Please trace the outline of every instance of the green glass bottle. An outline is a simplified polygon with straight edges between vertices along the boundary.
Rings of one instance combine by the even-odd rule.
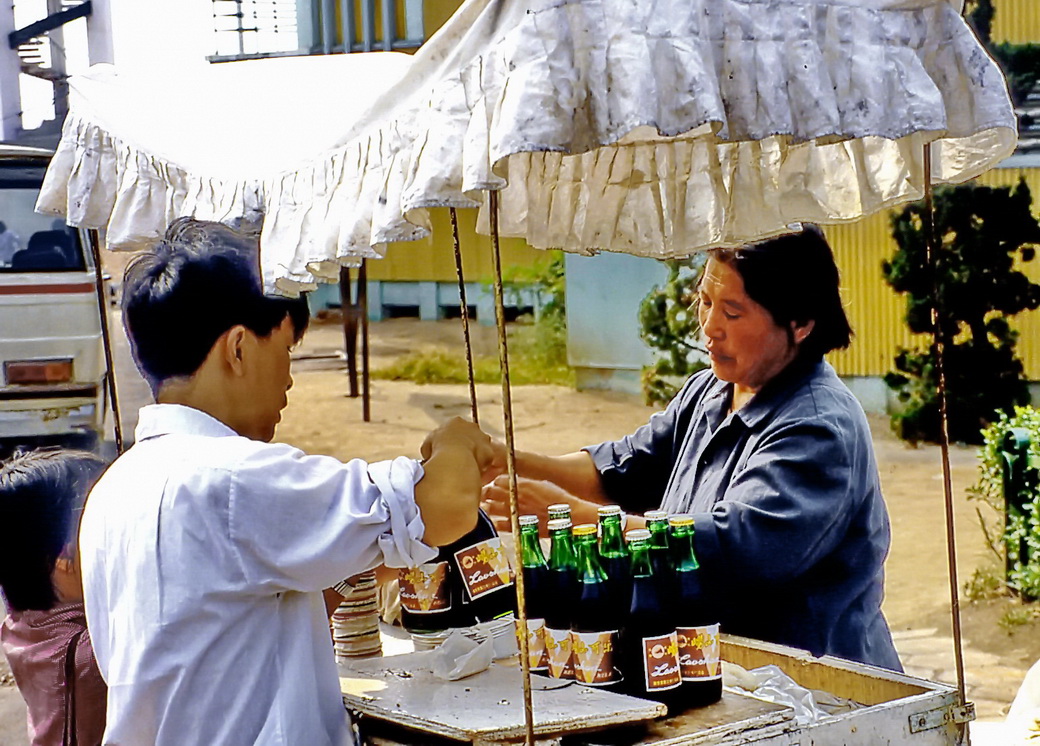
[[[683,681],[683,701],[686,706],[699,706],[719,701],[722,693],[722,678],[718,620],[706,599],[701,585],[700,568],[694,549],[694,519],[688,515],[674,515],[669,518],[670,530],[670,542],[675,583],[673,622],[678,636],[680,669]]]
[[[656,576],[652,561],[651,533],[644,529],[635,529],[626,533],[632,560],[632,576],[633,588],[631,608],[626,626],[622,633],[621,650],[621,664],[626,692],[632,695],[656,700],[666,704],[673,713],[681,707],[682,681],[678,656],[678,642],[674,623],[669,613],[669,598]]]
[[[545,640],[549,676],[556,678],[573,678],[570,631],[574,607],[576,606],[577,576],[577,565],[572,536],[572,525],[570,518],[553,520],[548,523],[550,542],[550,554],[548,562],[548,574],[545,613]]]
[[[525,609],[527,617],[527,633],[530,671],[543,671],[547,669],[548,663],[545,641],[545,610],[548,600],[548,592],[549,568],[539,543],[538,518],[533,515],[523,515],[519,518],[523,575],[525,588]]]
[[[608,577],[609,591],[616,609],[628,610],[631,602],[631,570],[629,553],[623,537],[621,511],[618,505],[609,505],[598,508],[599,528],[598,552],[601,564]]]
[[[600,563],[596,543],[597,527],[592,524],[583,524],[574,528],[575,551],[578,565],[578,601],[572,617],[571,637],[574,677],[579,683],[595,686],[611,686],[620,681],[620,672],[617,668],[621,613],[611,597],[607,574]]]
[[[549,521],[564,518],[570,520],[572,519],[571,508],[567,503],[558,503],[547,506],[547,517]]]
[[[671,577],[671,562],[668,537],[669,532],[668,513],[661,510],[654,510],[645,512],[646,527],[650,535],[649,544],[650,556],[654,571],[659,583],[664,584],[664,580]]]

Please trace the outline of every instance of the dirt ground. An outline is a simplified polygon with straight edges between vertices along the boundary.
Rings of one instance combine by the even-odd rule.
[[[469,415],[468,387],[453,385],[416,385],[409,382],[373,380],[371,384],[371,423],[362,422],[361,400],[349,398],[339,327],[332,321],[314,324],[297,353],[295,383],[276,438],[314,452],[345,458],[377,459],[416,453],[425,433],[451,415]],[[884,492],[892,519],[892,550],[887,562],[885,612],[893,630],[932,629],[943,636],[951,633],[948,559],[942,490],[942,471],[939,449],[933,446],[909,447],[892,434],[886,417],[870,417]],[[556,386],[525,386],[512,389],[514,431],[517,447],[552,454],[571,451],[591,443],[624,435],[644,423],[653,411],[636,397],[610,392],[580,392]],[[1006,606],[1002,603],[962,604],[961,615],[966,646],[998,656],[1002,665],[1025,669],[1040,657],[1040,625],[1026,625],[1009,634],[996,624]],[[950,453],[952,485],[955,497],[955,542],[960,588],[976,568],[995,562],[980,529],[975,505],[964,498],[966,488],[977,479],[976,448],[954,445]],[[370,357],[373,370],[416,348],[443,347],[462,351],[459,321],[423,322],[412,319],[397,319],[374,324],[370,336]],[[481,424],[488,432],[501,437],[503,427],[501,387],[484,385],[476,390]],[[495,329],[477,326],[473,330],[476,354],[496,354]]]

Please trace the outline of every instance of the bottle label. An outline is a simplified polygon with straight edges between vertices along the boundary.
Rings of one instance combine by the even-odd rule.
[[[681,627],[677,629],[680,668],[683,681],[701,681],[721,679],[719,632],[719,624],[698,627]]]
[[[409,612],[417,614],[431,613],[451,608],[448,579],[448,562],[437,562],[399,570],[399,585],[401,605]]]
[[[498,537],[493,537],[472,545],[455,553],[456,561],[464,581],[464,586],[471,601],[512,583],[512,573],[504,550]]]
[[[527,619],[527,636],[529,668],[535,671],[546,670],[548,666],[548,652],[546,642],[545,619]],[[517,620],[518,630],[519,634],[519,620]]]
[[[594,685],[608,684],[619,680],[620,676],[614,665],[614,657],[617,646],[618,630],[597,632],[571,632],[571,643],[573,659],[574,677],[579,683]]]
[[[669,690],[681,685],[682,681],[678,652],[678,639],[676,631],[666,635],[642,638],[642,644],[645,691],[650,692]]]
[[[561,679],[573,679],[574,675],[572,655],[571,634],[569,629],[554,629],[546,627],[544,631],[544,636],[547,658],[548,672],[551,677]]]

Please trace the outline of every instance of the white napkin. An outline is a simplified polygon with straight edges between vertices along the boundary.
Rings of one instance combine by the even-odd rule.
[[[494,657],[494,646],[492,640],[488,639],[478,642],[466,637],[457,629],[452,631],[440,646],[429,653],[431,669],[434,675],[445,680],[458,680],[487,669],[491,664]]]

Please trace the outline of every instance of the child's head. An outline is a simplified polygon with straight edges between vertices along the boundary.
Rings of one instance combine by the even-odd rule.
[[[0,526],[6,528],[0,542],[0,588],[9,607],[16,611],[51,609],[60,599],[54,575],[60,561],[69,566],[75,553],[79,516],[88,492],[105,467],[105,462],[96,455],[81,451],[49,449],[17,454],[5,462],[0,462]]]
[[[162,241],[153,250],[142,253],[129,264],[124,275],[122,295],[123,318],[137,366],[156,394],[168,380],[193,377],[222,335],[237,326],[245,327],[259,337],[266,338],[289,318],[296,341],[302,336],[310,318],[305,298],[291,299],[264,295],[260,276],[257,239],[220,223],[182,218],[171,224]]]

